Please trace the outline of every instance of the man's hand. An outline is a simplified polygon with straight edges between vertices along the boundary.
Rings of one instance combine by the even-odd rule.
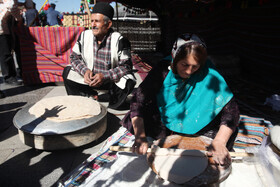
[[[84,81],[85,83],[90,85],[90,84],[93,79],[93,72],[91,70],[87,70],[84,75]]]
[[[93,78],[90,83],[89,86],[96,87],[100,87],[102,84],[104,80],[104,75],[102,73],[98,73],[94,75]]]

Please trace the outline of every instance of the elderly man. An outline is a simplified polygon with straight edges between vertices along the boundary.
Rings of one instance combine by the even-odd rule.
[[[71,61],[71,66],[67,66],[64,70],[63,74],[64,84],[68,95],[80,95],[89,97],[91,96],[100,101],[104,100],[104,95],[98,96],[96,90],[108,90],[109,99],[109,108],[117,109],[124,104],[127,97],[132,91],[136,83],[132,70],[132,66],[130,50],[130,42],[119,33],[112,30],[112,20],[114,13],[114,9],[107,3],[100,2],[93,7],[91,19],[92,30],[89,30],[82,32],[73,48],[73,52],[70,57]]]

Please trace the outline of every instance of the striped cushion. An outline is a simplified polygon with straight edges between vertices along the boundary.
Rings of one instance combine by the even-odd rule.
[[[241,115],[240,118],[239,129],[237,137],[235,141],[234,146],[236,148],[244,148],[254,146],[261,145],[262,141],[264,137],[269,135],[270,131],[270,129],[274,126],[270,123],[272,122],[267,121],[262,118],[258,118],[250,117],[243,115]]]

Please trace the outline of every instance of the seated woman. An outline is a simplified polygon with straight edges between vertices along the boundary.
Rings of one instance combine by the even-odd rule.
[[[205,43],[196,34],[184,34],[178,38],[174,44],[172,51],[172,58],[171,69],[167,66],[171,65],[167,63],[162,63],[157,67],[152,69],[146,78],[133,94],[129,112],[122,121],[122,125],[135,135],[134,152],[144,155],[147,151],[148,145],[147,136],[151,137],[155,139],[163,138],[172,134],[203,136],[211,137],[213,140],[208,154],[212,156],[216,164],[224,165],[230,163],[231,159],[228,150],[232,149],[233,144],[237,133],[237,127],[239,120],[239,110],[234,98],[224,79],[215,69],[212,64],[207,58],[207,52]]]

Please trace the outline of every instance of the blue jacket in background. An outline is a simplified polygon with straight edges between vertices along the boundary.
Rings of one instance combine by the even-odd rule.
[[[58,25],[59,25],[59,20],[57,19],[62,19],[63,17],[61,13],[55,10],[51,7],[45,12],[46,14],[47,19],[47,23],[49,26]]]
[[[37,26],[38,24],[37,25],[37,20],[34,21],[32,25],[30,25],[31,23],[36,17],[38,13],[39,12],[35,9],[27,9],[26,14],[25,12],[25,17],[26,25],[29,26]]]

